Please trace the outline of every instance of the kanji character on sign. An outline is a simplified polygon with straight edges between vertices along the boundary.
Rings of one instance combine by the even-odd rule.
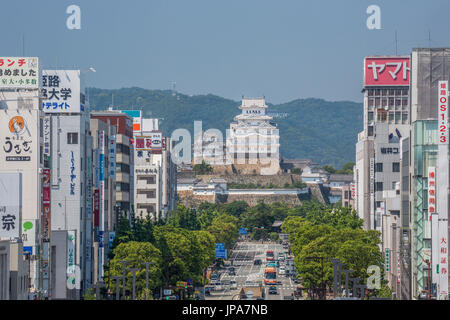
[[[447,244],[446,239],[443,237],[441,240],[441,244],[444,244],[442,243]]]
[[[12,215],[9,214],[2,217],[2,229],[7,230],[5,231],[10,231],[10,229],[15,229],[15,223],[16,217]]]

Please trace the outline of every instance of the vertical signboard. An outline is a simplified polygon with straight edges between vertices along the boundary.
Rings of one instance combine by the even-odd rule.
[[[397,256],[397,284],[400,284],[401,278],[400,274],[401,270],[400,265],[400,257],[398,253]]]
[[[50,116],[45,116],[43,120],[43,126],[42,131],[43,129],[43,149],[44,163],[44,167],[50,168],[50,156],[51,136],[51,121]]]
[[[437,270],[438,274],[437,293],[439,300],[448,299],[448,212],[448,191],[449,174],[448,167],[449,167],[448,156],[448,81],[438,81],[438,136],[439,140],[438,145],[438,159],[437,182],[437,190],[438,194],[437,198],[438,226],[438,234],[431,235],[438,238],[438,243]]]
[[[428,221],[431,221],[431,216],[436,213],[436,168],[434,167],[429,167],[427,176],[428,178]]]
[[[98,262],[98,279],[101,279],[103,276],[103,267],[104,241],[103,237],[104,233],[104,213],[105,209],[103,203],[104,205],[105,179],[105,131],[99,131],[99,142],[98,146],[99,152],[99,164],[100,168],[99,177],[100,182],[99,197],[99,239]]]
[[[68,231],[67,232],[67,283],[70,284],[74,285],[76,280],[75,277],[75,271],[74,273],[75,265],[75,246],[76,232],[72,230]]]
[[[375,228],[375,212],[374,203],[375,199],[374,194],[374,182],[375,184],[374,177],[374,158],[370,158],[370,220],[371,218],[370,224],[370,228],[373,229]]]
[[[109,141],[109,176],[111,179],[115,179],[116,169],[116,137],[115,135],[111,135]]]
[[[388,272],[390,271],[390,252],[389,248],[386,248],[385,251],[385,271]]]
[[[91,278],[91,259],[92,237],[92,210],[93,206],[92,201],[92,157],[88,154],[86,158],[86,215],[85,250],[85,273],[84,277],[85,281],[85,288],[88,289],[90,288]],[[92,140],[88,140],[88,151],[92,146]]]
[[[50,209],[52,204],[50,204],[51,200],[50,196],[51,192],[50,187],[51,170],[47,168],[48,169],[43,169],[43,178],[42,189],[43,193],[42,198],[42,205],[43,211],[41,223],[41,227],[43,239],[44,242],[49,242],[50,237],[51,215]]]
[[[100,202],[99,189],[95,189],[94,192],[93,201],[93,205],[94,223],[94,227],[99,227],[99,220]]]

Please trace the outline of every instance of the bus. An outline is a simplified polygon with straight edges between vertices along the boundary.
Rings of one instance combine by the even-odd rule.
[[[264,283],[267,285],[275,285],[276,283],[276,268],[272,267],[266,267],[265,270],[264,275],[265,273],[264,279]]]
[[[271,250],[267,250],[266,253],[266,261],[273,261],[274,259],[274,252]]]

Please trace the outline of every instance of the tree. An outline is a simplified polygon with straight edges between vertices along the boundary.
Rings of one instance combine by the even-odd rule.
[[[237,224],[238,218],[225,214],[221,214],[213,219],[212,223],[207,229],[215,238],[217,243],[224,243],[227,248],[230,248],[232,244],[238,237],[238,228]]]
[[[333,167],[329,165],[325,165],[324,167],[323,165],[323,169],[329,173],[332,174],[336,173],[336,169]]]
[[[125,260],[129,261],[126,266],[127,270],[131,268],[139,268],[140,270],[136,272],[136,288],[137,292],[141,292],[144,287],[145,289],[146,269],[143,263],[146,262],[152,262],[153,264],[149,265],[149,288],[152,289],[159,287],[162,283],[162,277],[161,270],[162,258],[160,250],[156,248],[153,244],[146,242],[141,242],[132,241],[125,243],[120,243],[114,250],[114,258],[110,260],[110,266],[107,277],[110,281],[109,286],[115,288],[115,282],[112,278],[112,276],[122,276],[123,272],[122,264],[118,261]],[[131,291],[132,288],[132,271],[126,271],[126,288]]]
[[[180,203],[178,203],[177,206],[177,210],[176,215],[174,219],[171,219],[171,225],[182,228],[190,230],[196,230],[200,229],[200,225],[197,219],[197,216],[194,210],[188,208]]]
[[[354,162],[349,162],[345,164],[344,164],[342,168],[342,169],[336,171],[336,173],[341,174],[353,174],[353,168],[355,164]]]
[[[193,166],[193,170],[195,173],[196,174],[207,174],[212,172],[213,170],[213,168],[203,160],[201,164],[196,164]]]
[[[302,169],[300,168],[293,168],[291,171],[292,174],[296,174],[301,175],[302,173]]]

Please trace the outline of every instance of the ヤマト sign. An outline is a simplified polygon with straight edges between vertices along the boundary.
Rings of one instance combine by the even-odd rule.
[[[0,88],[14,89],[18,89],[22,88],[27,89],[37,89],[39,86],[39,59],[36,57],[0,57]]]
[[[366,57],[364,61],[364,86],[409,86],[410,80],[410,57]]]

